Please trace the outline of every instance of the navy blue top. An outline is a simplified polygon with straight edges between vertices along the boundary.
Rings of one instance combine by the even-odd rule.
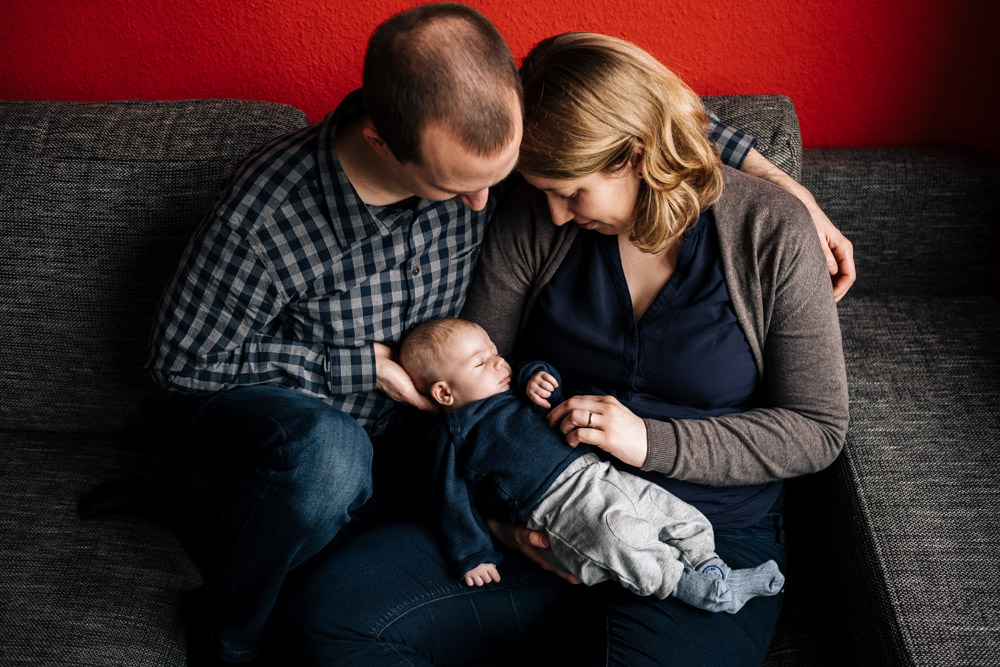
[[[754,405],[759,378],[749,345],[734,313],[723,274],[714,217],[709,210],[683,237],[674,272],[637,323],[621,263],[617,238],[582,230],[560,268],[541,294],[519,342],[518,358],[543,359],[561,370],[566,396],[580,394],[613,395],[640,417],[654,419],[711,417],[748,409]],[[618,467],[645,477],[701,510],[717,526],[739,527],[754,524],[770,509],[780,492],[781,482],[737,487],[712,487],[671,479],[661,473],[641,471],[617,462]]]
[[[485,561],[496,564],[501,562],[483,518],[487,516],[509,522],[525,519],[547,490],[568,465],[591,448],[568,446],[560,432],[548,427],[545,417],[546,410],[533,404],[519,391],[509,390],[457,409],[438,422],[438,431],[431,436],[435,512],[443,540],[444,549],[459,576]],[[516,381],[522,388],[536,371],[545,370],[558,379],[560,374],[545,364],[536,362],[521,366]],[[562,401],[562,396],[557,390],[549,401]]]

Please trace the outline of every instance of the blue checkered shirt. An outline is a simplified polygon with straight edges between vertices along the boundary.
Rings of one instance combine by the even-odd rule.
[[[717,145],[723,162],[731,167],[740,168],[745,158],[756,142],[755,138],[727,125],[723,124],[715,113],[706,108],[705,110],[710,122],[709,139]]]
[[[455,200],[436,202],[414,198],[386,207],[368,206],[360,200],[343,171],[333,145],[337,127],[364,112],[358,90],[323,121],[263,145],[236,170],[184,254],[179,269],[163,297],[154,330],[149,370],[160,386],[185,393],[206,394],[241,386],[268,384],[284,386],[320,398],[370,428],[394,403],[376,388],[374,342],[394,345],[411,326],[430,318],[455,315],[460,311],[486,226],[496,204],[495,192],[480,213]],[[738,165],[749,146],[738,156],[742,133],[727,129],[723,154]]]

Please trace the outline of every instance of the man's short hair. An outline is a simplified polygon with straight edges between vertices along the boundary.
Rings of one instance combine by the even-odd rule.
[[[400,162],[421,163],[421,131],[431,122],[442,122],[462,144],[478,155],[489,156],[497,153],[509,144],[515,132],[515,120],[511,116],[511,100],[522,101],[520,78],[510,50],[500,33],[486,17],[474,9],[457,3],[440,3],[420,6],[390,18],[376,29],[369,42],[364,62],[363,89],[367,110],[377,132]]]

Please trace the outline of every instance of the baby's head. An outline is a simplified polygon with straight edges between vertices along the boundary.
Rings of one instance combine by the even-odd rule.
[[[420,392],[430,397],[447,412],[510,389],[511,369],[505,360],[498,355],[496,347],[483,329],[474,323],[456,318],[440,318],[425,322],[413,328],[403,340],[400,351],[400,362]]]

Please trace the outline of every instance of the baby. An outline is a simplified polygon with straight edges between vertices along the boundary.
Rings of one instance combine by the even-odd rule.
[[[418,389],[444,409],[442,429],[436,436],[434,452],[436,507],[445,551],[468,586],[501,580],[497,567],[500,561],[482,514],[508,522],[525,521],[530,529],[546,532],[551,543],[544,555],[557,567],[590,585],[611,579],[637,594],[676,598],[704,610],[736,613],[752,597],[779,593],[785,580],[773,560],[751,569],[732,570],[714,553],[714,533],[708,520],[698,510],[647,480],[622,472],[584,447],[569,447],[560,433],[548,427],[544,408],[561,400],[558,372],[540,361],[521,366],[516,379],[532,402],[510,390],[513,372],[484,330],[477,325],[454,317],[425,322],[412,330],[402,342],[399,359]]]

